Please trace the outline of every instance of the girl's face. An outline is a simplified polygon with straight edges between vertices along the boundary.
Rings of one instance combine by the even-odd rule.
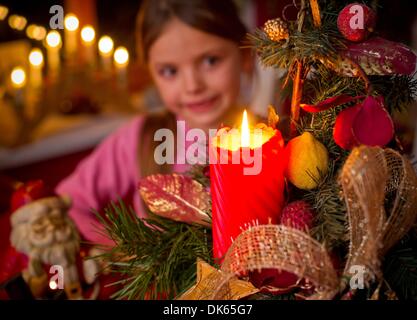
[[[150,48],[148,56],[150,71],[166,107],[172,112],[186,121],[190,126],[206,129],[212,128],[217,129],[222,117],[230,107],[236,105],[240,87],[240,79],[242,68],[242,58],[240,50],[237,44],[231,41],[199,30],[191,27],[177,19],[173,19],[166,26],[161,34]]]

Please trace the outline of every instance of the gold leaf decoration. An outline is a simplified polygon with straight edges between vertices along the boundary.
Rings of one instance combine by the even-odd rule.
[[[197,276],[196,285],[191,288],[178,298],[178,300],[204,300],[209,298],[208,292],[209,293],[213,283],[216,283],[225,277],[221,270],[218,270],[202,260],[198,258],[197,263]],[[226,284],[228,294],[223,297],[224,300],[238,300],[253,294],[260,292],[249,282],[240,280],[235,277],[231,277]]]
[[[210,218],[207,213],[210,209],[210,194],[205,190],[203,185],[187,176],[173,173],[168,175],[157,174],[149,176],[141,180],[139,184],[140,193],[145,203],[154,214],[177,221],[191,224],[194,223],[210,227],[211,225]]]
[[[268,108],[268,126],[274,128],[276,128],[278,123],[279,123],[280,119],[279,115],[276,113],[275,108],[271,105],[269,105]]]

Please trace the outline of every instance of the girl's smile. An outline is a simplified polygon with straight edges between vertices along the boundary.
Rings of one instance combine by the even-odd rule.
[[[190,102],[185,102],[184,105],[187,108],[192,112],[197,113],[203,113],[212,111],[216,106],[216,104],[219,100],[219,95],[215,95],[215,96],[209,98],[198,100],[197,100]]]

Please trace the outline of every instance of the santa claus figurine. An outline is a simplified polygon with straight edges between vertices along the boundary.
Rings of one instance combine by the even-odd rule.
[[[12,229],[10,237],[11,243],[17,251],[26,254],[29,260],[27,268],[23,272],[23,277],[30,288],[34,297],[42,297],[49,285],[52,289],[64,289],[68,299],[82,299],[82,292],[77,267],[77,259],[80,249],[80,237],[74,224],[67,213],[70,206],[70,200],[62,197],[45,197],[47,193],[42,181],[38,180],[27,183],[18,188],[12,197],[12,210],[11,223]],[[50,266],[49,272],[53,271],[55,281],[50,281],[44,266]]]

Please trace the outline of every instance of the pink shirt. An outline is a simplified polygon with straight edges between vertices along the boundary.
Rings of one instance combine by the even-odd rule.
[[[100,211],[111,202],[121,198],[132,204],[135,211],[139,217],[143,217],[147,214],[143,207],[138,190],[138,183],[141,177],[140,172],[140,165],[137,158],[137,150],[140,142],[141,130],[144,120],[144,116],[139,116],[120,128],[106,139],[94,150],[92,154],[81,162],[72,174],[60,183],[56,189],[57,194],[71,196],[73,204],[69,214],[75,222],[81,234],[86,240],[96,243],[113,245],[112,241],[98,231],[100,227],[92,210],[95,209]],[[188,169],[188,165],[180,165],[176,164],[173,170],[177,172],[183,172]]]

